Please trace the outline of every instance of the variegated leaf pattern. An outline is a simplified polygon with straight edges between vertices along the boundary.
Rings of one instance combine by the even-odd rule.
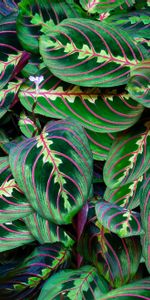
[[[149,169],[150,165],[150,153],[148,150],[150,147],[150,122],[148,121],[141,125],[140,125],[125,133],[121,136],[116,139],[113,144],[110,151],[106,162],[104,168],[104,180],[106,184],[109,188],[117,188],[124,185],[132,182],[141,176]]]
[[[5,224],[0,224],[0,252],[1,252],[16,248],[26,244],[30,243],[34,241],[34,238],[30,232],[27,228],[25,224],[21,221],[15,221],[12,223],[13,222],[9,222]]]
[[[36,213],[33,213],[23,219],[27,227],[34,237],[40,244],[51,243],[61,242],[62,243],[67,247],[71,246],[74,242],[73,241],[61,226],[59,226],[47,220],[46,220]]]
[[[56,271],[61,268],[68,264],[70,258],[70,254],[68,250],[64,248],[61,244],[53,244],[55,245],[48,244],[44,244],[46,245],[36,247],[34,251],[28,256],[17,266],[11,271],[11,270],[5,275],[0,280],[0,290],[1,296],[5,297],[5,299],[12,299],[12,297],[17,300],[26,299],[33,299],[34,294],[39,293],[39,287],[43,280],[45,280],[51,275],[53,271]]]
[[[115,25],[118,26],[118,29],[122,28],[123,29],[127,31],[133,38],[135,41],[136,42],[143,44],[148,46],[148,45],[150,41],[150,33],[149,35],[150,27],[150,14],[148,10],[146,8],[145,10],[135,11],[129,13],[123,14],[120,10],[120,14],[115,14],[107,18],[107,22]]]
[[[7,112],[9,108],[12,104],[15,98],[22,83],[22,80],[17,78],[12,82],[8,82],[0,91],[0,118]]]
[[[82,18],[76,19],[69,19],[63,21],[58,25],[51,29],[49,34],[41,36],[40,41],[40,52],[46,65],[50,69],[53,74],[64,81],[83,86],[94,87],[106,87],[119,86],[127,83],[131,67],[132,67],[148,56],[148,54],[144,47],[136,46],[126,31],[120,30],[118,32],[118,27],[112,26],[104,22],[94,21]]]
[[[6,85],[8,81],[14,77],[20,70],[27,61],[28,57],[29,59],[29,54],[24,51],[20,51],[22,50],[17,38],[16,31],[16,13],[15,13],[8,16],[2,17],[4,16],[0,16],[0,54],[1,52],[0,59],[0,89],[1,89]]]
[[[40,135],[33,138],[27,139],[23,142],[18,144],[10,150],[10,163],[13,174],[19,186],[24,192],[29,201],[35,210],[42,216],[50,221],[59,224],[64,224],[71,223],[73,217],[81,208],[87,200],[90,190],[92,179],[92,168],[93,164],[92,159],[92,154],[85,134],[81,126],[71,119],[61,121],[51,122],[46,125]]]
[[[145,60],[147,61],[144,61],[131,71],[131,76],[128,83],[127,88],[128,91],[133,99],[140,103],[144,106],[150,108],[150,60]]]
[[[143,231],[141,227],[141,222],[140,213],[129,210],[126,209],[114,204],[104,201],[106,202],[103,202],[97,203],[95,207],[96,211],[97,218],[100,224],[104,226],[106,228],[115,233],[121,238],[132,236],[139,235],[143,233]]]
[[[38,129],[36,125],[33,120],[32,120],[28,117],[26,115],[23,111],[20,116],[20,120],[19,120],[18,124],[22,133],[28,138],[32,137],[34,135],[38,135]],[[40,129],[40,123],[38,120],[38,125]]]
[[[17,2],[20,0],[1,0],[0,15],[6,16],[11,14],[15,12],[17,12],[18,7]]]
[[[106,160],[112,144],[115,138],[116,134],[114,133],[104,133],[96,132],[86,129],[86,135],[89,141],[90,147],[92,151],[93,155],[93,159],[98,160]]]
[[[28,202],[23,193],[18,186],[15,181],[12,175],[9,164],[9,160],[8,157],[1,157],[0,160],[0,223],[3,223],[12,221],[30,214],[33,211],[31,206]]]
[[[82,11],[80,14],[80,9],[73,1],[61,0],[52,0],[54,1],[46,0],[22,0],[19,5],[19,13],[17,19],[17,29],[18,37],[24,49],[33,53],[38,53],[39,49],[39,42],[38,40],[40,35],[44,32],[48,30],[46,25],[52,26],[59,23],[64,19],[70,17],[80,17],[85,14]]]
[[[80,3],[84,9],[90,13],[90,14],[102,12],[108,12],[123,4],[124,2],[128,2],[129,1],[121,0],[114,1],[110,0],[80,0]]]
[[[97,132],[114,132],[122,130],[132,126],[140,117],[143,110],[143,106],[132,100],[128,93],[120,93],[113,90],[101,92],[101,90],[97,88],[90,88],[86,89],[82,87],[68,84],[60,80],[51,74],[48,70],[44,68],[39,72],[39,76],[43,76],[44,78],[40,85],[40,88],[36,94],[34,84],[28,81],[27,83],[22,86],[19,92],[19,97],[22,104],[27,110],[32,111],[33,102],[36,101],[36,106],[34,110],[35,113],[54,118],[65,118],[69,116],[80,122],[84,127]],[[109,136],[105,139],[110,140]]]
[[[0,154],[2,151],[3,156],[4,154],[7,155],[8,154],[7,150],[5,148],[5,143],[6,145],[9,141],[9,139],[4,130],[0,130]]]
[[[122,186],[115,189],[111,189],[107,187],[104,194],[104,200],[109,201],[107,202],[113,203],[122,207],[129,209],[133,209],[140,205],[141,191],[141,187],[143,184],[144,179],[144,175],[143,175],[139,177],[139,178],[128,184],[126,184]]]
[[[95,214],[95,202],[90,204],[89,212],[88,221],[82,237],[80,241],[79,250],[81,254],[86,260],[95,265],[98,270],[99,274],[103,276],[108,281],[111,286],[115,288],[121,286],[125,284],[133,278],[136,273],[139,266],[141,254],[141,247],[139,237],[135,237],[121,238],[112,232],[105,228],[99,223]]]
[[[101,296],[108,291],[108,287],[102,276],[99,276],[96,269],[92,266],[87,265],[77,270],[72,270],[68,269],[59,272],[50,277],[44,285],[40,294],[38,298],[38,300],[43,300],[43,299],[47,300],[52,299],[63,299],[74,300],[91,299],[95,300],[97,299],[97,295]]]
[[[111,291],[107,294],[99,298],[96,299],[98,300],[110,300],[108,299],[115,300],[135,300],[139,299],[144,300],[149,300],[150,298],[150,277],[146,278],[144,278],[138,281],[134,281],[134,282],[117,289]]]
[[[144,230],[144,234],[145,235],[141,236],[141,241],[143,254],[145,261],[146,266],[149,273],[150,273],[150,170],[148,170],[144,175],[145,182],[144,180],[143,186],[141,190],[141,197],[140,201],[141,215],[142,225]]]

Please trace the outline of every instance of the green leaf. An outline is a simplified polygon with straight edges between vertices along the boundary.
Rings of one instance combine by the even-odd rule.
[[[15,181],[12,175],[9,165],[9,161],[8,157],[1,157],[0,160],[0,223],[10,222],[19,218],[24,217],[28,215],[33,211],[30,204],[28,202],[23,193],[18,186]]]
[[[45,67],[36,75],[45,77],[40,86],[37,94],[36,92],[34,84],[28,81],[26,84],[22,85],[19,93],[19,97],[22,104],[27,110],[32,111],[32,106],[36,100],[36,106],[34,112],[48,117],[57,118],[65,118],[69,116],[77,120],[81,125],[90,130],[98,132],[113,132],[120,131],[132,126],[139,118],[143,110],[143,106],[132,100],[128,93],[121,93],[116,90],[106,90],[102,92],[99,88],[85,88],[78,86],[74,86],[61,81],[50,73]],[[107,147],[107,143],[110,143],[110,136],[105,134],[106,145],[104,143],[104,148]]]
[[[141,176],[149,169],[150,159],[150,153],[148,150],[150,147],[150,122],[145,122],[144,125],[139,125],[131,129],[117,138],[114,142],[109,153],[106,163],[104,167],[104,180],[106,184],[109,188],[117,188],[124,185],[132,182]]]
[[[61,244],[56,244],[52,245],[48,244],[44,244],[46,245],[36,247],[34,251],[24,259],[21,263],[5,274],[3,276],[0,280],[0,288],[1,294],[7,298],[9,293],[11,293],[11,297],[18,299],[22,298],[23,299],[32,299],[28,296],[33,297],[36,288],[37,293],[39,290],[39,286],[43,280],[46,280],[55,270],[55,272],[61,267],[67,264],[70,258],[70,254],[68,250],[64,248]],[[8,289],[9,286],[9,291]]]
[[[0,252],[4,252],[4,251],[16,248],[21,246],[32,242],[33,240],[34,242],[34,238],[28,230],[24,223],[20,221],[14,221],[14,223],[9,222],[6,224],[0,224]],[[9,223],[11,224],[8,224]]]
[[[135,212],[107,202],[99,202],[101,203],[97,203],[95,207],[96,211],[97,218],[100,224],[104,226],[106,228],[115,233],[120,237],[122,238],[132,236],[139,235],[143,233],[143,231],[141,227],[141,222],[140,213]]]
[[[100,297],[109,290],[106,283],[102,277],[98,275],[96,269],[92,266],[85,266],[77,270],[69,270],[69,269],[61,271],[55,274],[49,279],[47,281],[44,285],[41,292],[39,298],[38,296],[38,300],[60,299],[61,296],[65,299],[76,300],[76,299],[80,300],[85,299],[97,299],[97,297]]]
[[[89,141],[90,147],[92,151],[93,155],[93,158],[96,160],[106,160],[112,144],[115,138],[116,134],[114,133],[104,133],[96,132],[86,129],[86,135]]]
[[[0,69],[0,89],[2,89],[8,82],[11,79],[17,74],[26,62],[29,57],[29,54],[24,51],[21,51],[22,49],[18,41],[16,33],[16,13],[14,13],[7,16],[0,16]]]
[[[6,113],[11,105],[12,105],[13,101],[17,95],[19,89],[22,83],[22,81],[21,79],[17,79],[12,82],[7,83],[0,91],[0,118]]]
[[[88,219],[86,227],[82,236],[80,240],[79,249],[80,254],[89,262],[95,265],[98,270],[99,274],[103,276],[114,288],[121,286],[127,283],[132,280],[138,269],[140,263],[141,253],[141,248],[140,241],[139,237],[133,236],[135,237],[121,238],[104,227],[99,223],[95,214],[95,203],[90,203]]]
[[[23,191],[34,209],[43,217],[57,224],[66,224],[71,223],[73,217],[81,208],[87,200],[89,195],[92,179],[92,154],[89,147],[88,141],[82,128],[82,127],[72,120],[68,119],[63,121],[51,122],[46,125],[40,135],[33,138],[27,139],[10,150],[10,163],[13,174],[19,186]]]
[[[108,294],[103,296],[99,298],[96,299],[99,300],[110,300],[108,299],[115,300],[133,300],[142,299],[148,300],[150,297],[150,277],[146,278],[141,279],[143,280],[135,281],[133,282],[120,288],[110,291]]]
[[[85,10],[92,14],[102,12],[107,12],[114,9],[119,6],[125,2],[125,0],[119,0],[115,1],[109,0],[96,0],[98,1],[90,0],[80,0],[80,3]]]
[[[144,236],[141,236],[141,240],[142,248],[143,255],[145,259],[145,263],[148,271],[150,274],[150,232],[149,228],[150,224],[150,170],[148,170],[144,175],[144,181],[143,185],[141,189],[140,207],[141,209],[141,218],[142,224],[144,231]]]
[[[140,103],[144,106],[150,108],[150,82],[149,78],[150,70],[150,60],[145,60],[147,61],[144,61],[140,64],[135,67],[131,72],[131,76],[128,83],[127,88],[128,91],[133,99]]]
[[[32,137],[34,135],[32,134],[38,135],[38,129],[34,122],[28,117],[27,117],[25,113],[21,113],[19,122],[18,123],[19,126],[22,133],[28,138]],[[38,125],[40,128],[40,123],[38,120]]]
[[[143,175],[137,179],[130,183],[124,185],[115,189],[109,189],[111,188],[107,187],[104,194],[104,199],[107,201],[128,209],[133,209],[140,205],[141,191],[141,186],[143,185],[144,177]]]
[[[103,22],[94,21],[87,19],[80,18],[78,19],[69,19],[69,18],[63,21],[52,30],[51,29],[49,34],[41,36],[40,41],[40,52],[46,65],[55,76],[67,82],[83,86],[94,87],[106,87],[119,86],[127,83],[131,67],[134,66],[142,60],[147,58],[148,54],[144,47],[136,46],[126,31],[120,30],[118,32],[118,27],[111,26]]]
[[[74,242],[65,231],[63,228],[47,220],[46,220],[36,213],[32,214],[31,214],[23,219],[27,227],[34,237],[40,244],[51,243],[61,242],[62,243],[67,247],[68,247],[72,246]]]
[[[19,4],[19,13],[17,19],[17,29],[18,37],[24,49],[33,53],[38,53],[39,49],[39,38],[42,32],[46,32],[52,27],[56,24],[60,23],[64,19],[68,17],[80,17],[84,13],[80,13],[77,5],[73,1],[61,0],[54,0],[50,2],[46,0],[22,0]]]

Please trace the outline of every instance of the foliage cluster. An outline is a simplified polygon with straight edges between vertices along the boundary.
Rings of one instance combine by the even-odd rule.
[[[150,121],[149,117],[150,99],[150,62],[149,58],[150,30],[150,22],[149,1],[131,0],[96,0],[52,0],[1,0],[0,17],[0,200],[0,300],[9,300],[65,300],[150,299],[150,184]]]

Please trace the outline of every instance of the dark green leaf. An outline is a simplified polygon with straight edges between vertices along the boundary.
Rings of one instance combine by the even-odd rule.
[[[135,66],[142,60],[147,58],[148,54],[144,47],[135,45],[131,37],[127,33],[126,31],[120,30],[118,32],[118,27],[112,26],[106,23],[81,18],[77,19],[69,19],[63,21],[52,29],[50,29],[49,34],[43,35],[40,39],[40,52],[45,63],[54,75],[67,82],[83,86],[94,87],[106,87],[119,86],[127,83],[131,67]]]
[[[49,279],[47,281],[43,287],[39,297],[38,296],[38,300],[47,300],[51,299],[60,300],[58,299],[74,300],[79,299],[77,300],[88,299],[96,299],[101,296],[108,291],[108,288],[106,283],[102,277],[98,275],[96,269],[92,266],[85,266],[77,270],[72,270],[66,269],[68,270],[61,271],[56,274],[55,274]]]

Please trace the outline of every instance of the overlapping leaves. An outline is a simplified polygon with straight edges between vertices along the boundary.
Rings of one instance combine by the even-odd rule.
[[[117,188],[124,185],[129,183],[135,180],[141,176],[149,169],[150,157],[149,146],[150,148],[150,122],[145,122],[144,124],[133,129],[119,137],[115,140],[109,153],[106,163],[104,167],[104,179],[106,183],[109,188]]]
[[[80,15],[80,8],[74,4],[74,1],[60,0],[46,1],[48,0],[22,0],[19,6],[19,13],[17,19],[17,29],[18,37],[24,49],[33,53],[38,53],[39,49],[39,44],[38,40],[40,35],[44,32],[48,30],[47,26],[53,27],[54,24],[58,24],[64,19],[70,17],[78,17],[82,16],[83,12]]]
[[[146,59],[148,54],[144,48],[136,45],[125,31],[118,30],[118,28],[114,26],[86,19],[70,19],[68,18],[52,29],[49,34],[43,35],[40,39],[40,52],[45,63],[55,76],[63,80],[78,85],[92,87],[107,87],[123,85],[127,83],[129,74],[131,68],[145,58]]]
[[[39,289],[42,281],[47,279],[51,274],[54,270],[56,272],[58,269],[68,264],[70,255],[69,251],[63,248],[61,244],[56,244],[52,245],[50,244],[46,244],[43,246],[39,246],[17,266],[12,270],[11,270],[4,275],[3,274],[3,278],[0,278],[1,283],[0,290],[2,299],[12,299],[12,297],[17,298],[17,300],[26,299],[33,299],[34,293],[36,296],[39,292]]]
[[[96,270],[93,266],[85,266],[77,270],[70,270],[68,269],[60,272],[54,275],[46,282],[38,299],[39,300],[46,299],[44,300],[53,299],[60,299],[60,296],[61,297],[72,300],[79,299],[96,299],[97,295],[101,296],[107,292],[108,290],[107,285],[102,277],[99,276]]]
[[[50,221],[59,224],[70,223],[74,215],[77,213],[87,200],[89,195],[92,178],[92,155],[89,146],[88,141],[82,128],[73,121],[68,119],[69,120],[48,123],[40,135],[24,141],[11,149],[10,154],[10,163],[13,174],[19,186],[24,192],[29,201],[35,210],[42,216]],[[42,171],[42,178],[41,175],[41,169]]]
[[[143,106],[132,100],[128,93],[124,92],[122,93],[112,90],[103,92],[97,88],[90,88],[86,89],[78,86],[71,85],[59,80],[58,78],[54,76],[45,68],[39,72],[39,75],[44,77],[43,83],[41,82],[39,91],[36,94],[34,85],[29,81],[21,87],[19,94],[20,101],[25,108],[32,112],[33,101],[36,101],[36,106],[34,112],[48,117],[57,118],[64,118],[68,116],[72,117],[82,124],[84,127],[97,132],[114,132],[122,130],[132,126],[139,118],[143,110]],[[100,135],[100,139],[102,142],[102,148],[107,150],[107,143],[110,144],[112,136],[108,134],[104,139],[104,145],[103,140]]]
[[[139,238],[137,237],[120,238],[115,234],[110,231],[99,223],[95,214],[95,203],[90,205],[88,220],[85,230],[80,241],[79,250],[86,260],[92,263],[96,266],[98,270],[100,275],[104,276],[107,281],[114,287],[118,287],[123,285],[132,279],[136,273],[140,262],[139,262],[141,255],[141,246],[139,242]]]

